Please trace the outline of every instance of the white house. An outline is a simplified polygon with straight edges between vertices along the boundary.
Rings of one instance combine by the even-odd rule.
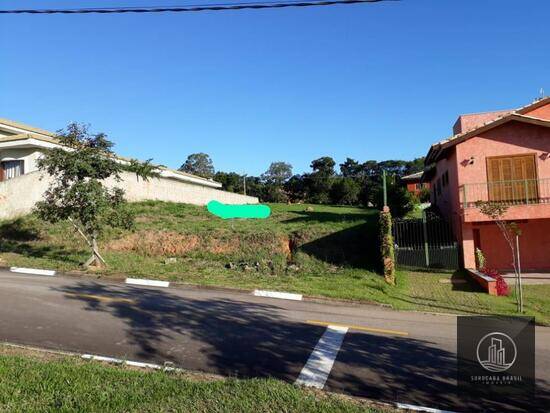
[[[54,133],[13,121],[0,118],[0,219],[8,218],[29,213],[36,202],[40,200],[49,183],[49,178],[38,171],[36,163],[44,149],[60,146]],[[146,181],[139,179],[133,174],[123,173],[121,182],[107,181],[108,186],[116,185],[124,189],[126,193],[126,197],[129,201],[156,200],[179,202],[200,205],[204,205],[213,200],[230,204],[245,204],[258,203],[258,198],[242,195],[220,190],[221,184],[212,180],[166,168],[161,168],[160,177]]]

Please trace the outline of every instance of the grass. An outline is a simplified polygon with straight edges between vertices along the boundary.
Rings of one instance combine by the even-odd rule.
[[[145,371],[84,361],[68,356],[46,356],[35,354],[22,354],[0,347],[0,411],[11,412],[235,412],[387,412],[391,411],[381,407],[369,407],[366,402],[340,396],[306,390],[274,379],[209,379],[185,373],[170,373],[159,371]]]
[[[462,274],[399,271],[397,287],[389,287],[377,273],[378,261],[377,210],[351,207],[273,204],[272,216],[265,220],[222,220],[212,216],[202,207],[164,202],[143,202],[130,205],[137,217],[135,231],[110,230],[102,237],[100,247],[110,266],[101,273],[108,277],[127,275],[203,285],[250,289],[259,288],[289,291],[308,295],[388,304],[398,309],[467,314],[515,314],[514,297],[492,297],[481,291],[477,285]],[[58,269],[66,271],[77,270],[88,254],[82,239],[65,222],[49,226],[32,215],[0,223],[0,256],[7,265]],[[526,314],[535,316],[539,323],[550,324],[550,285],[529,286],[525,288]]]
[[[100,248],[110,267],[102,271],[107,277],[120,274],[204,285],[216,285],[249,289],[259,287],[282,289],[313,295],[362,300],[367,298],[363,291],[380,291],[384,286],[383,281],[374,271],[378,265],[376,224],[377,214],[376,210],[350,207],[272,204],[272,216],[265,220],[224,220],[211,216],[203,207],[163,202],[143,202],[130,205],[137,216],[135,231],[109,230],[100,241]],[[62,271],[78,270],[89,254],[82,240],[67,223],[48,225],[32,215],[0,223],[0,256],[7,265],[56,269]]]
[[[394,289],[386,289],[386,303],[390,304],[397,309],[474,315],[479,314],[500,314],[517,315],[515,296],[500,297],[488,295],[479,288],[476,283],[463,272],[449,273],[410,272],[401,271],[399,275],[399,286]],[[550,325],[550,285],[524,285],[525,315],[534,316],[539,324]]]

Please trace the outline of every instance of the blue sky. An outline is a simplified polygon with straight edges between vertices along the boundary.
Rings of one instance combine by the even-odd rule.
[[[261,174],[272,161],[290,161],[296,174],[308,170],[311,160],[328,154],[340,163],[348,156],[358,160],[411,159],[425,154],[430,144],[448,135],[457,114],[522,106],[537,97],[541,86],[550,94],[549,1],[405,0],[398,2],[299,9],[150,15],[110,15],[48,16],[24,15],[0,16],[0,116],[55,131],[71,121],[85,122],[109,135],[121,155],[150,159],[177,168],[191,152],[209,152],[217,170]],[[184,0],[19,1],[3,0],[0,8],[118,5],[186,4]],[[186,1],[195,4],[205,0]]]

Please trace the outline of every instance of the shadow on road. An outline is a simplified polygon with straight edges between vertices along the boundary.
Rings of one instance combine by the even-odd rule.
[[[182,367],[237,377],[276,377],[291,382],[295,380],[324,331],[323,327],[287,321],[282,315],[279,306],[266,303],[254,303],[224,298],[199,299],[182,297],[165,290],[101,284],[82,280],[76,284],[54,288],[68,299],[80,301],[86,310],[108,314],[124,322],[127,339],[137,348],[136,359],[160,363],[170,361]],[[454,353],[437,348],[433,343],[409,338],[375,335],[350,331],[346,336],[327,384],[328,390],[394,402],[398,401],[467,412],[485,410],[492,411],[520,411],[533,400],[504,399],[506,407],[486,401],[467,402],[458,399],[456,385],[456,357]],[[550,395],[539,391],[537,405],[550,405]],[[528,411],[536,411],[532,403]],[[549,388],[548,383],[539,383]]]
[[[409,338],[399,338],[350,332],[345,339],[336,363],[327,384],[330,390],[345,392],[365,397],[388,401],[405,403],[460,412],[543,412],[550,403],[550,383],[539,379],[537,397],[502,396],[498,401],[487,399],[466,399],[458,394],[456,384],[456,372],[457,360],[455,354],[443,350],[428,342]]]
[[[136,357],[142,360],[160,362],[170,361],[186,368],[190,362],[194,368],[229,376],[246,377],[265,377],[272,376],[291,381],[296,378],[323,332],[324,328],[289,322],[278,315],[277,307],[267,304],[257,304],[227,299],[212,299],[204,300],[184,298],[163,290],[101,284],[93,282],[79,282],[78,284],[57,288],[69,299],[82,301],[86,310],[107,313],[125,322],[128,341],[138,349]],[[190,343],[190,348],[181,348],[185,343]],[[206,359],[202,365],[197,359]],[[100,296],[102,301],[93,297]]]

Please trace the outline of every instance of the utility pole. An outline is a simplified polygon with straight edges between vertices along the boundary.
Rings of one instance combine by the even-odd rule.
[[[387,183],[386,175],[386,171],[384,170],[382,171],[383,187],[383,201],[384,207],[387,207],[387,187],[386,183]]]
[[[244,174],[243,177],[243,181],[244,195],[246,195],[246,180],[247,174]]]

